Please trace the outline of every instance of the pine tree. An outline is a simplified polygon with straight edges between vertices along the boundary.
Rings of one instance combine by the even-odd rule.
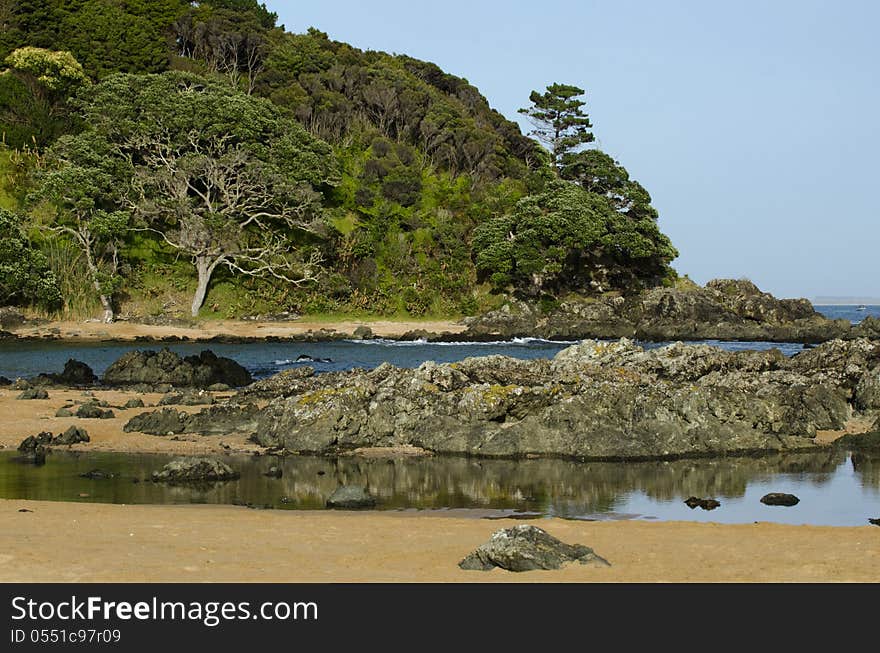
[[[520,109],[519,113],[526,115],[536,128],[530,133],[549,149],[555,166],[559,171],[563,156],[577,151],[581,146],[594,141],[594,136],[590,129],[592,125],[588,116],[582,109],[587,102],[577,99],[585,94],[584,90],[572,85],[554,83],[548,86],[545,93],[541,94],[537,91],[532,91],[529,98],[533,106]]]

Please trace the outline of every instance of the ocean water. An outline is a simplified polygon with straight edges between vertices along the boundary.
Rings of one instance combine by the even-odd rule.
[[[819,312],[830,319],[845,319],[854,324],[858,324],[866,317],[870,316],[876,318],[880,318],[880,305],[815,305],[814,308]]]

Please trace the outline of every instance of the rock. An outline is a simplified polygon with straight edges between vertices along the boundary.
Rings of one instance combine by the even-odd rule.
[[[7,377],[1,376],[0,377],[0,387],[10,386],[13,382],[9,379]]]
[[[72,426],[51,441],[53,445],[70,445],[82,442],[90,442],[90,438],[86,430],[73,426]]]
[[[49,432],[42,432],[35,436],[29,436],[20,443],[18,450],[21,454],[15,461],[31,464],[38,465],[45,464],[48,451],[48,446],[52,440],[52,434]]]
[[[328,508],[339,509],[357,509],[370,508],[376,506],[376,499],[364,488],[360,486],[339,486],[328,499],[326,503]]]
[[[172,461],[164,466],[162,470],[153,472],[150,479],[154,482],[166,482],[172,484],[194,484],[219,481],[228,481],[238,479],[240,475],[227,464],[217,459],[203,459],[181,458]]]
[[[49,394],[45,389],[39,388],[30,388],[21,393],[16,399],[23,400],[44,400],[49,398]]]
[[[65,406],[58,409],[55,414],[55,417],[72,417],[74,414],[70,407]]]
[[[355,339],[373,339],[373,334],[372,329],[366,326],[362,325],[356,328],[353,332],[352,337]]]
[[[690,508],[694,510],[697,506],[704,510],[710,511],[720,507],[721,503],[714,499],[710,499],[700,498],[692,496],[683,502]]]
[[[213,406],[193,415],[167,407],[157,411],[145,412],[133,417],[123,428],[123,432],[139,432],[161,436],[188,433],[198,433],[208,435],[219,434],[224,435],[236,432],[252,433],[256,428],[257,423],[262,413],[255,404],[247,403],[241,405],[233,403],[226,403],[221,405]]]
[[[282,478],[283,472],[282,468],[275,466],[271,466],[263,475],[272,478]]]
[[[214,383],[206,389],[211,392],[223,392],[231,390],[230,386],[224,383]]]
[[[15,328],[23,325],[27,320],[18,308],[7,306],[5,307],[0,307],[0,328],[5,329]]]
[[[783,493],[769,493],[762,497],[760,501],[764,504],[770,506],[784,506],[789,507],[798,504],[800,500],[795,495]]]
[[[122,406],[126,409],[130,409],[141,408],[146,407],[142,399],[136,398],[131,398]]]
[[[159,406],[176,405],[194,406],[199,405],[210,405],[215,403],[215,399],[209,394],[202,392],[184,392],[186,393],[168,394],[159,401]]]
[[[27,380],[23,379],[17,379],[12,383],[11,387],[13,390],[17,390],[21,391],[30,389],[32,386]]]
[[[30,513],[34,512],[33,510],[25,508],[22,508],[18,509],[19,514],[20,513]]]
[[[107,480],[112,479],[116,477],[116,473],[109,472],[99,469],[94,469],[87,472],[80,474],[80,477],[89,479],[94,480]]]
[[[460,562],[459,567],[466,570],[488,571],[496,567],[516,572],[536,570],[559,570],[565,563],[576,562],[598,566],[610,566],[609,562],[595,553],[591,548],[579,544],[571,545],[562,542],[542,529],[531,525],[524,524],[501,530],[493,534],[489,541],[479,547]]]
[[[152,351],[133,351],[124,355],[110,366],[105,373],[103,379],[105,384],[113,386],[144,384],[155,386],[161,384],[169,384],[176,387],[193,387],[206,388],[215,384],[221,383],[234,387],[249,385],[253,380],[249,372],[243,367],[231,359],[218,357],[208,349],[195,356],[181,357],[165,348],[158,352]]]
[[[877,526],[880,526],[880,518],[870,518],[868,519],[869,523],[870,523]]]
[[[86,419],[111,419],[115,417],[115,415],[112,410],[106,410],[102,408],[96,403],[89,402],[81,405],[78,409],[75,414],[76,417]]]
[[[69,386],[82,386],[91,385],[98,381],[98,378],[87,364],[70,358],[65,364],[62,373],[42,374],[35,379],[38,383],[45,383]]]

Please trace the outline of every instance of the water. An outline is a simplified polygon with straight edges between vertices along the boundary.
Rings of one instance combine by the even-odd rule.
[[[870,316],[876,318],[880,318],[880,305],[866,305],[862,311],[859,305],[816,305],[814,308],[819,312],[830,319],[845,319],[854,324],[858,324],[866,317]]]
[[[868,525],[867,518],[880,517],[880,453],[851,455],[845,452],[828,450],[820,453],[778,455],[758,458],[731,458],[629,463],[583,463],[551,459],[514,461],[448,457],[397,459],[328,458],[293,456],[287,458],[231,456],[224,459],[241,474],[241,479],[204,488],[165,485],[143,480],[171,459],[168,455],[52,452],[46,465],[39,467],[13,462],[14,452],[0,452],[0,497],[9,499],[71,501],[135,504],[250,504],[281,509],[323,509],[328,496],[341,484],[364,484],[379,501],[378,510],[477,509],[476,515],[494,517],[533,517],[556,516],[575,519],[650,519],[749,523],[754,521],[841,526]],[[802,502],[791,508],[763,506],[759,498],[769,492],[793,492]],[[713,511],[690,510],[683,501],[691,495],[721,500],[721,507]],[[91,480],[78,476],[96,468],[117,474],[112,480]],[[267,478],[262,473],[275,464],[284,467],[282,479]]]
[[[264,378],[285,369],[301,365],[310,365],[319,372],[343,370],[359,367],[370,369],[387,362],[400,367],[416,367],[425,361],[454,362],[469,357],[502,354],[522,359],[550,358],[575,341],[550,341],[538,339],[516,339],[511,341],[483,343],[428,343],[423,341],[401,342],[387,340],[343,341],[312,343],[280,343],[252,342],[237,344],[205,343],[75,343],[56,341],[0,342],[0,375],[11,379],[32,377],[40,373],[61,371],[69,357],[86,363],[100,376],[112,362],[133,349],[158,349],[165,346],[181,355],[196,354],[208,348],[218,355],[234,359],[248,369],[255,378]],[[802,350],[801,344],[788,344],[705,341],[710,344],[731,350],[780,348],[787,356]],[[309,356],[315,359],[328,359],[332,362],[296,362],[299,356]],[[658,347],[664,343],[643,343],[646,348]]]

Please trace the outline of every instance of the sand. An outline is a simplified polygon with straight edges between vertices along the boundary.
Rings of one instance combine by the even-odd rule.
[[[51,337],[73,342],[82,341],[133,340],[138,337],[158,340],[171,336],[196,340],[205,340],[218,336],[249,338],[288,337],[324,330],[351,335],[358,326],[368,326],[376,337],[397,338],[410,331],[421,330],[436,333],[460,333],[466,329],[464,325],[451,321],[361,321],[353,320],[328,322],[301,320],[278,322],[239,321],[234,320],[202,321],[194,327],[159,325],[148,325],[129,322],[106,324],[99,322],[53,322],[38,324],[27,324],[11,329],[17,336],[35,338]]]
[[[496,530],[518,522],[467,518],[459,510],[450,516],[428,516],[419,513],[258,511],[228,506],[139,506],[2,500],[0,504],[0,582],[593,582],[880,582],[880,529],[874,526],[843,528],[768,524],[726,525],[673,522],[579,522],[550,519],[532,521],[563,541],[586,544],[613,564],[608,568],[571,564],[560,570],[513,573],[498,569],[488,572],[462,571],[456,564]]]

